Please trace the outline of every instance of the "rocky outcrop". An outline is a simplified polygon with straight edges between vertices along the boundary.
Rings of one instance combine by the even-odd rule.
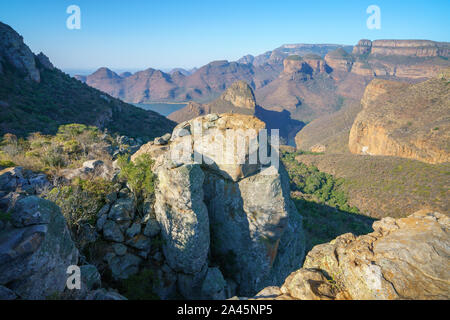
[[[40,64],[44,69],[52,70],[56,69],[55,68],[49,59],[44,53],[40,52],[36,57],[36,58]]]
[[[306,72],[306,69],[308,66],[303,60],[300,56],[294,55],[286,58],[283,62],[284,68],[283,72],[287,74],[291,74],[299,72]]]
[[[358,43],[353,49],[352,53],[355,55],[365,55],[370,54],[370,53],[372,49],[372,41],[367,39],[363,39],[358,42]]]
[[[230,102],[233,106],[241,108],[245,108],[254,110],[256,106],[255,96],[254,98],[253,90],[249,87],[247,83],[243,81],[237,81],[230,86],[221,96],[220,99],[226,101]]]
[[[435,57],[439,56],[448,57],[450,56],[450,47],[449,43],[445,42],[437,42],[426,40],[376,40],[372,42],[370,53],[376,55],[396,55],[405,56],[428,57]]]
[[[78,252],[72,240],[64,218],[56,205],[46,200],[33,196],[29,196],[18,200],[12,208],[11,223],[6,225],[0,232],[0,285],[6,286],[22,299],[44,299],[49,296],[62,293],[65,289],[67,277],[67,268],[72,265],[76,265],[78,261]]]
[[[256,295],[257,299],[268,299],[290,300],[294,299],[307,300],[351,299],[359,300],[436,299],[448,300],[450,296],[450,274],[448,268],[450,253],[450,220],[447,216],[425,210],[421,210],[406,218],[399,219],[385,218],[374,223],[372,233],[357,237],[352,234],[344,234],[329,243],[316,246],[308,253],[303,268],[291,274],[286,280],[281,288],[268,288]]]
[[[36,82],[40,82],[40,73],[36,66],[35,57],[31,50],[24,44],[22,37],[9,26],[0,22],[0,66],[2,63],[8,63],[18,70],[23,76]]]
[[[224,297],[225,292],[237,291],[241,294],[253,294],[265,286],[279,283],[301,263],[304,250],[303,235],[301,218],[290,200],[288,177],[281,164],[263,165],[259,156],[254,164],[251,160],[264,146],[259,144],[257,137],[258,131],[264,128],[264,123],[251,116],[232,114],[210,114],[178,125],[173,132],[169,144],[164,146],[152,144],[144,145],[134,157],[145,152],[156,161],[154,170],[158,178],[156,189],[155,211],[164,242],[163,251],[168,265],[177,275],[177,289],[186,298]],[[253,147],[233,147],[241,138]],[[227,141],[232,149],[225,149]]]
[[[303,60],[311,67],[313,72],[316,73],[327,73],[331,72],[331,70],[329,66],[328,66],[323,58],[317,55],[312,54],[308,54],[308,55],[303,56]]]
[[[450,107],[450,98],[447,86],[448,74],[443,73],[441,76],[418,84],[412,85],[390,82],[382,80],[374,80],[366,89],[362,102],[363,109],[357,116],[350,132],[349,143],[349,148],[352,153],[371,155],[387,155],[414,159],[429,163],[439,163],[448,162],[450,158],[450,150],[448,149],[449,129],[448,119]]]
[[[179,123],[181,122],[190,120],[201,115],[204,115],[212,113],[236,113],[252,115],[255,113],[256,101],[253,91],[247,83],[243,81],[237,81],[230,86],[219,98],[207,104],[202,104],[191,102],[185,107],[169,115],[168,118]]]
[[[353,57],[343,49],[341,48],[327,54],[325,57],[326,62],[332,69],[337,71],[348,72],[351,70],[353,62]]]

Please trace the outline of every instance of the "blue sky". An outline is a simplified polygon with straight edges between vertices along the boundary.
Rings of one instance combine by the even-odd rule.
[[[9,24],[22,35],[33,51],[46,53],[54,64],[61,69],[95,69],[104,65],[115,69],[143,69],[148,67],[163,68],[200,66],[214,60],[235,60],[246,54],[259,54],[287,43],[328,43],[355,44],[360,38],[377,39],[427,39],[439,41],[449,41],[450,35],[450,4],[449,0],[408,1],[360,0],[331,1],[319,0],[258,0],[237,1],[193,0],[176,1],[136,0],[43,0],[39,1],[11,0],[0,0],[0,21]],[[81,8],[81,30],[67,30],[66,25],[66,8],[73,3]],[[369,30],[366,25],[368,5],[379,5],[381,12],[381,30]]]

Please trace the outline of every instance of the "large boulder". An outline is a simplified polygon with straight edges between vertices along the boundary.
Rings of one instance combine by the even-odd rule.
[[[63,292],[67,278],[67,268],[72,265],[76,265],[78,261],[78,252],[72,240],[64,218],[56,205],[46,200],[32,196],[20,200],[12,214],[14,226],[10,225],[0,232],[0,285],[6,286],[22,299],[43,299],[54,294]]]
[[[385,218],[373,224],[374,232],[357,237],[352,234],[345,234],[328,243],[316,246],[307,255],[303,268],[291,274],[277,293],[270,298],[279,299],[318,299],[322,300],[335,299],[374,300],[413,299],[450,299],[450,271],[448,267],[450,260],[450,218],[444,215],[426,210],[421,210],[406,218],[399,219]],[[256,298],[263,296],[259,293]]]
[[[207,208],[203,201],[203,185],[204,175],[198,164],[189,164],[176,168],[170,169],[161,167],[157,171],[159,182],[156,192],[156,198],[155,209],[156,217],[161,226],[162,237],[165,242],[163,246],[163,251],[169,265],[173,270],[184,273],[191,274],[197,273],[203,268],[206,263],[209,247],[210,236],[209,235],[209,221]]]

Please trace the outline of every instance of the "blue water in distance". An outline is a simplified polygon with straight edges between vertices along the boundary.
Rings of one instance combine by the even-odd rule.
[[[188,104],[184,103],[178,103],[174,104],[162,103],[154,103],[152,104],[133,104],[136,106],[146,110],[149,110],[157,112],[163,116],[167,116],[172,113],[183,108]]]

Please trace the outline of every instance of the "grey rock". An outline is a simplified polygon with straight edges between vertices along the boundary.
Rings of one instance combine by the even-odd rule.
[[[30,79],[36,82],[40,82],[40,73],[36,66],[35,56],[28,46],[24,45],[23,38],[19,34],[6,24],[0,23],[0,57],[10,64],[18,71],[28,79]]]
[[[98,289],[94,291],[93,291],[87,295],[86,300],[128,300],[123,296],[116,292],[112,291],[106,291],[108,290],[101,288],[103,289]]]
[[[134,218],[135,211],[135,207],[133,199],[129,198],[120,198],[113,204],[108,215],[108,218],[115,221],[132,221]]]
[[[130,276],[138,273],[139,269],[139,265],[142,263],[142,259],[130,253],[128,253],[122,256],[115,256],[110,259],[109,264],[113,278],[117,280],[121,280],[126,279]]]
[[[93,290],[98,288],[101,287],[101,278],[100,274],[97,269],[94,265],[84,265],[80,267],[81,274],[81,278],[83,283],[86,287],[87,290]]]
[[[225,281],[221,272],[218,268],[208,268],[207,274],[205,279],[202,285],[202,298],[210,300],[223,300],[226,298],[225,293],[226,281]]]
[[[238,286],[236,282],[234,280],[230,279],[225,279],[226,282],[225,293],[226,298],[230,298],[235,296],[237,292]]]
[[[205,264],[202,269],[194,274],[188,274],[177,272],[177,289],[180,294],[187,299],[196,300],[202,299],[202,285],[206,276],[209,267]]]
[[[199,165],[193,164],[171,169],[160,167],[158,173],[159,182],[156,194],[155,211],[157,219],[161,227],[162,237],[164,241],[163,248],[164,254],[170,267],[176,271],[193,274],[199,272],[203,268],[206,263],[209,247],[209,222],[207,209],[203,201],[203,183],[204,175]]]
[[[52,64],[47,56],[41,52],[36,56],[36,57],[43,68],[50,70],[54,70],[54,68],[53,64]]]
[[[101,215],[100,214],[96,222],[96,228],[98,232],[102,231],[105,224],[107,220],[107,215],[105,214]]]
[[[0,285],[0,300],[13,300],[17,299],[17,295],[11,290],[6,287]]]
[[[20,186],[26,184],[27,182],[24,177],[23,167],[14,167],[12,168],[8,168],[1,171],[0,178],[0,190],[8,193],[14,191]]]
[[[424,209],[405,218],[395,219],[389,217],[375,222],[373,226],[374,232],[357,237],[351,233],[342,235],[329,243],[316,246],[309,252],[305,260],[304,268],[308,268],[321,270],[333,278],[348,298],[362,300],[387,299],[450,300],[450,293],[448,279],[450,279],[449,259],[450,255],[450,217]]]
[[[205,116],[178,125],[174,130],[166,151],[160,147],[156,153],[154,145],[144,145],[137,154],[147,154],[155,160],[153,169],[158,178],[155,193],[154,211],[161,230],[165,261],[177,275],[179,293],[186,298],[201,298],[201,289],[208,265],[207,258],[209,252],[213,264],[236,283],[239,295],[252,296],[266,286],[280,286],[286,277],[302,263],[305,252],[305,241],[301,218],[290,198],[289,178],[281,162],[265,169],[257,158],[256,164],[249,161],[266,145],[260,145],[260,140],[256,140],[258,130],[264,128],[264,123],[254,117],[235,114],[223,114],[219,116]],[[250,139],[255,144],[242,154],[229,154],[232,163],[224,162],[223,146],[221,138],[229,129],[231,135],[226,135],[227,139]],[[184,146],[191,147],[185,156],[174,160],[173,152]],[[200,138],[194,132],[200,128],[204,132]],[[201,165],[194,162],[200,156],[204,157]],[[250,134],[234,129],[251,129]],[[219,141],[215,147],[213,141]],[[232,294],[230,289],[227,295]]]
[[[81,224],[77,231],[76,237],[76,241],[79,248],[82,250],[88,245],[93,243],[97,241],[99,237],[99,235],[96,230],[96,227],[93,226],[88,223],[85,223]]]
[[[138,222],[134,222],[126,231],[126,235],[128,238],[132,238],[139,234],[141,231],[141,224]]]
[[[161,252],[159,251],[155,253],[152,257],[155,261],[159,262],[163,262],[164,258]]]
[[[109,193],[106,197],[107,204],[108,203],[114,203],[117,199],[117,192],[113,192]]]
[[[158,137],[154,139],[154,144],[157,145],[165,145],[169,142],[171,138],[171,134],[169,133],[161,137]]]
[[[151,243],[149,238],[141,234],[138,235],[130,239],[126,242],[127,245],[136,249],[141,250],[149,251],[151,247]]]
[[[156,219],[149,218],[143,232],[144,235],[150,237],[154,237],[158,235],[160,233],[161,229],[159,224]]]
[[[16,227],[20,227],[32,225],[37,224],[48,224],[52,215],[60,209],[53,203],[47,200],[40,198],[36,196],[30,196],[21,199],[16,202],[13,208],[13,212],[11,218],[12,224]]]
[[[124,237],[120,228],[118,224],[113,221],[109,220],[107,220],[104,225],[103,228],[103,234],[105,239],[108,240],[116,242],[122,242],[124,241]]]
[[[112,246],[116,255],[121,256],[125,255],[127,251],[127,247],[124,245],[120,243],[116,243]]]
[[[176,284],[177,280],[177,274],[168,268],[166,269],[160,269],[156,270],[156,277],[157,281],[155,283],[153,287],[153,292],[158,295],[161,300],[176,299],[176,292],[177,288]]]
[[[219,175],[207,173],[204,185],[205,199],[208,208],[211,230],[212,245],[211,250],[214,256],[220,261],[227,261],[219,266],[228,274],[233,274],[234,279],[239,285],[239,294],[243,296],[250,296],[268,285],[281,285],[285,278],[301,264],[304,256],[304,239],[301,218],[290,199],[289,182],[283,167],[278,170],[274,166],[264,171],[241,180],[237,183],[232,181],[223,179]]]
[[[65,287],[67,277],[66,270],[71,265],[76,265],[78,261],[78,252],[72,240],[64,218],[56,205],[49,206],[53,211],[49,212],[48,219],[40,220],[48,222],[46,224],[30,225],[20,228],[11,228],[0,233],[0,285],[8,284],[9,288],[15,292],[21,299],[43,299],[55,293],[62,293]]]

